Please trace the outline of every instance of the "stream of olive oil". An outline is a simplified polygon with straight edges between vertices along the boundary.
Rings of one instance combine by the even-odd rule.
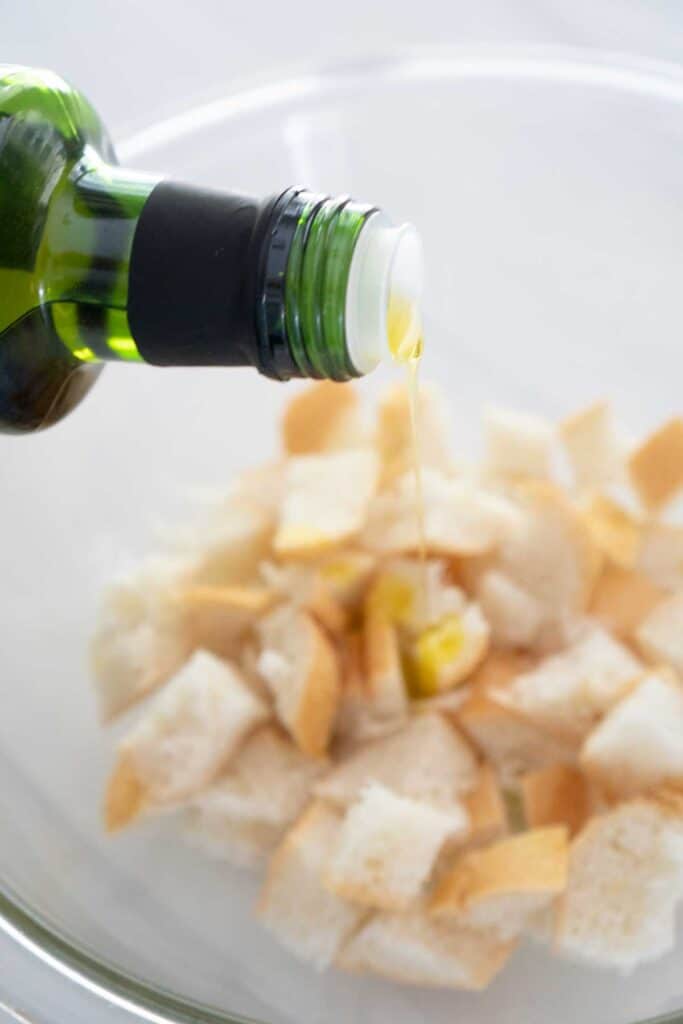
[[[423,329],[419,311],[417,305],[406,301],[393,299],[389,306],[387,326],[389,348],[394,362],[406,367],[410,422],[411,446],[415,491],[415,511],[418,534],[419,556],[422,567],[423,595],[426,602],[429,597],[427,591],[425,517],[419,428],[419,368],[423,350]]]

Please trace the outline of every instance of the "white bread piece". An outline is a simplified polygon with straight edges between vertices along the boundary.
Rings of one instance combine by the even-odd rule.
[[[630,512],[608,496],[601,494],[592,496],[582,507],[582,515],[598,547],[611,563],[624,569],[632,569],[636,564],[643,529],[641,521]]]
[[[344,608],[332,595],[331,591],[322,581],[317,564],[288,562],[284,563],[263,562],[260,568],[261,578],[265,581],[267,589],[271,589],[282,599],[292,606],[311,613],[315,618],[327,631],[336,636],[341,636],[348,624],[348,616]]]
[[[484,409],[483,421],[485,444],[484,470],[490,475],[504,477],[547,478],[550,472],[553,436],[552,425],[542,417],[487,405]]]
[[[275,726],[268,724],[254,731],[243,744],[231,761],[228,769],[212,785],[195,796],[191,802],[199,820],[209,825],[214,822],[218,825],[224,821],[246,822],[253,821],[278,826],[282,829],[296,819],[309,801],[314,782],[325,772],[328,766],[325,761],[309,758],[302,754],[291,740]]]
[[[588,782],[580,769],[573,765],[559,763],[549,766],[527,774],[521,779],[521,790],[524,820],[529,828],[540,828],[553,825],[565,825],[570,837],[579,832],[593,812],[595,802]]]
[[[268,473],[269,481],[263,481],[259,489],[261,497],[232,495],[216,509],[208,521],[197,523],[182,540],[180,548],[181,554],[191,565],[188,582],[199,585],[237,585],[251,582],[256,576],[260,563],[268,556],[275,527],[276,515],[270,492],[275,483],[281,489],[281,469],[272,466]],[[256,479],[261,480],[261,470]],[[251,481],[248,486],[251,491]]]
[[[289,455],[299,455],[335,451],[367,445],[370,440],[357,390],[351,386],[327,380],[313,383],[297,393],[286,405],[282,422],[282,441],[285,452]]]
[[[369,738],[372,734],[364,735],[370,716],[366,691],[363,635],[361,629],[352,629],[340,637],[338,648],[341,674],[341,692],[335,724],[335,737],[340,740],[342,745]]]
[[[464,591],[448,580],[448,564],[444,560],[431,558],[424,561],[416,557],[390,558],[382,563],[366,594],[365,603],[366,612],[373,612],[386,618],[412,633],[417,633],[453,613],[460,614],[465,611],[468,601]]]
[[[520,515],[513,502],[480,486],[467,478],[452,479],[433,469],[422,469],[423,526],[426,549],[430,554],[448,556],[469,556],[490,552],[517,524]],[[414,554],[420,550],[420,535],[416,509],[416,482],[413,474],[409,473],[397,479],[392,487],[376,496],[371,504],[366,526],[361,537],[361,544],[370,551],[385,555],[399,555]]]
[[[504,648],[533,647],[540,633],[544,616],[543,608],[537,599],[518,585],[506,574],[495,569],[490,569],[481,576],[476,592],[478,601],[484,616],[490,627],[492,640],[495,645]]]
[[[476,785],[471,791],[461,799],[469,821],[469,828],[465,834],[460,834],[448,840],[441,852],[432,874],[431,885],[439,882],[452,868],[455,859],[461,857],[463,852],[487,846],[508,834],[510,830],[507,805],[508,796],[504,794],[496,771],[492,765],[485,762],[480,765]]]
[[[623,478],[624,472],[624,454],[613,421],[611,410],[607,402],[597,402],[565,419],[560,425],[559,432],[574,475],[574,485],[578,491],[598,490]]]
[[[235,666],[205,651],[197,651],[147,707],[143,716],[119,744],[117,764],[109,781],[105,802],[105,819],[108,830],[124,827],[140,811],[158,809],[182,803],[210,784],[234,754],[245,736],[270,715],[267,706],[255,696],[244,682]]]
[[[367,610],[363,619],[362,636],[362,690],[365,711],[372,724],[372,732],[377,726],[381,731],[402,724],[408,714],[409,702],[404,676],[397,628],[383,616]]]
[[[369,783],[361,792],[358,799],[349,809],[343,823],[338,842],[324,875],[325,884],[338,895],[355,903],[383,910],[405,910],[418,899],[431,873],[439,853],[447,839],[454,839],[466,833],[470,823],[462,806],[455,805],[447,811],[438,809],[424,802],[398,795],[378,783]]]
[[[327,768],[325,762],[308,758],[301,754],[293,743],[275,726],[265,725],[254,732],[244,743],[232,760],[229,770],[211,786],[194,797],[187,808],[184,836],[190,844],[213,858],[225,860],[237,867],[256,867],[268,856],[280,841],[287,826],[299,816],[309,800],[313,783]]]
[[[451,615],[465,615],[469,610],[464,592],[449,583],[446,577],[446,566],[442,561],[430,559],[423,564],[415,558],[391,559],[382,565],[365,597],[364,611],[365,666],[368,688],[379,709],[381,701],[394,716],[404,716],[407,710],[407,700],[404,671],[409,659],[402,659],[399,647],[399,630],[405,639],[414,640],[413,660],[419,670],[421,633],[434,623],[442,623]],[[478,661],[488,641],[488,628],[476,609],[467,616],[466,625],[473,625],[466,635],[464,629],[462,649],[455,652],[456,658],[443,659],[443,669],[435,683],[443,676],[462,678]],[[413,696],[419,696],[421,691],[418,685]],[[419,682],[419,672],[414,672],[415,679]],[[449,685],[448,679],[443,679],[444,685]],[[429,646],[429,636],[424,638]]]
[[[341,825],[341,816],[321,802],[313,802],[287,834],[271,860],[259,903],[258,914],[262,922],[292,953],[321,970],[332,962],[342,944],[360,923],[364,914],[362,909],[341,899],[322,885],[321,877],[338,842]]]
[[[445,810],[459,805],[459,798],[473,789],[477,781],[478,769],[475,755],[457,730],[439,714],[420,714],[399,731],[366,744],[342,761],[314,787],[317,795],[343,808],[347,807],[357,799],[364,786],[371,781],[378,782],[398,794],[428,803]]]
[[[638,628],[665,596],[665,591],[654,583],[644,574],[635,570],[622,568],[615,565],[606,565],[594,591],[589,610],[591,616],[595,618],[616,637],[625,642],[631,642]]]
[[[182,629],[193,649],[202,648],[225,658],[238,657],[241,643],[255,624],[278,600],[279,595],[269,588],[257,585],[195,585],[180,587],[174,596]]]
[[[577,639],[561,653],[545,658],[533,669],[516,677],[509,686],[496,692],[496,699],[514,708],[542,727],[577,744],[585,737],[598,720],[632,687],[643,672],[643,666],[628,649],[599,627],[587,625]]]
[[[539,657],[529,652],[493,649],[473,674],[468,682],[468,687],[471,692],[471,696],[480,695],[485,696],[507,686],[518,676],[530,670],[539,663]]]
[[[650,522],[643,530],[636,566],[657,585],[666,590],[674,591],[683,589],[683,526],[654,522]]]
[[[267,684],[259,672],[258,665],[260,654],[260,646],[257,636],[250,636],[243,641],[235,660],[245,682],[256,696],[267,704],[272,705],[272,696]]]
[[[504,799],[498,776],[492,765],[486,763],[481,766],[476,786],[464,799],[464,806],[470,822],[470,826],[466,839],[466,847],[470,849],[487,845],[503,837],[508,831],[507,813]]]
[[[366,629],[378,623],[397,624],[404,641],[404,665],[409,671],[412,696],[427,698],[461,683],[478,665],[488,651],[489,627],[477,605],[469,602],[464,592],[448,581],[444,561],[430,559],[423,564],[417,559],[402,558],[388,561],[378,573],[366,596],[365,605]]]
[[[322,757],[327,750],[340,697],[341,681],[337,654],[329,638],[311,615],[285,604],[260,621],[259,628],[262,651],[258,663],[258,667],[274,698],[277,715],[300,749],[310,757]]]
[[[288,562],[282,563],[267,561],[260,566],[261,577],[266,585],[286,595],[291,600],[304,606],[310,596],[312,581],[324,580],[334,597],[344,604],[354,604],[361,595],[366,583],[370,580],[375,568],[375,559],[369,554],[353,548],[345,548],[310,562]]]
[[[399,983],[423,986],[475,990],[483,990],[502,968],[514,949],[514,943],[503,943],[493,935],[453,925],[449,922],[432,919],[424,911],[416,910],[405,913],[380,912],[372,917],[348,942],[336,960],[336,965],[348,971],[374,973]]]
[[[426,698],[416,699],[411,702],[411,711],[417,714],[424,714],[437,712],[448,715],[453,720],[456,713],[471,696],[472,690],[469,682],[458,687]]]
[[[290,458],[286,467],[285,490],[273,546],[275,554],[284,558],[315,558],[349,541],[363,528],[378,481],[379,463],[376,454],[370,450],[354,450],[318,455],[303,455]]]
[[[284,480],[286,461],[277,457],[259,465],[242,470],[233,480],[229,487],[227,497],[216,509],[216,520],[227,519],[233,510],[238,509],[250,511],[258,510],[274,519],[277,514],[283,495]]]
[[[404,684],[396,631],[392,625],[380,620],[369,630],[367,618],[363,630],[353,630],[339,638],[338,646],[341,668],[342,688],[334,730],[336,741],[335,754],[341,756],[359,744],[397,730],[405,723],[409,708],[408,696]]]
[[[375,558],[367,551],[348,550],[336,552],[318,563],[314,576],[312,592],[307,605],[313,613],[321,617],[321,607],[331,603],[342,608],[348,618],[364,595],[375,570]]]
[[[401,691],[405,692],[404,673],[413,698],[431,698],[463,682],[476,668],[487,652],[489,639],[488,625],[476,604],[470,603],[462,590],[448,581],[446,564],[440,560],[429,559],[424,564],[414,558],[391,559],[382,566],[366,595],[365,606],[365,625],[368,677],[372,682],[373,668],[384,662],[392,665],[401,678]],[[399,632],[403,641],[403,659],[398,652]]]
[[[461,613],[451,613],[424,630],[411,642],[406,653],[406,660],[409,690],[414,697],[427,698],[451,689],[465,682],[485,658],[489,646],[490,628],[478,605],[472,601]]]
[[[355,550],[341,550],[325,557],[314,563],[263,563],[260,571],[267,588],[272,589],[296,606],[311,612],[325,628],[336,635],[343,633],[348,623],[348,615],[361,598],[375,568],[375,559],[369,553]]]
[[[226,557],[225,573],[221,576],[220,566],[215,578],[202,579],[202,572],[197,573],[196,583],[241,583],[251,581],[259,559],[254,560],[250,541],[255,541],[259,533],[266,529],[272,534],[283,495],[285,460],[278,458],[243,470],[232,478],[227,488],[193,489],[187,495],[198,503],[199,517],[181,528],[175,527],[161,531],[162,536],[197,565],[203,561],[204,553],[223,537],[229,542],[231,536],[242,533],[246,542],[242,554],[234,544],[230,544],[235,562]],[[243,572],[240,562],[246,555],[248,564]]]
[[[189,807],[185,813],[182,836],[189,845],[212,859],[226,862],[238,868],[247,868],[251,869],[260,867],[281,840],[284,830],[281,826],[258,820],[240,820],[227,818],[209,817],[199,812],[196,807]]]
[[[650,674],[641,680],[636,688],[616,706],[588,737],[581,751],[581,763],[584,770],[613,796],[622,798],[645,791],[665,781],[676,780],[683,781],[683,688],[655,674]]]
[[[571,845],[568,884],[565,895],[560,901],[555,946],[558,951],[579,960],[628,971],[640,963],[656,959],[674,947],[674,909],[683,889],[683,818],[680,807],[653,799],[638,799],[623,804],[603,815],[593,818]]]
[[[321,586],[328,590],[332,598],[345,608],[352,609],[362,597],[375,569],[376,559],[367,552],[351,549],[337,552],[325,558],[318,564],[317,571]]]
[[[639,626],[636,632],[636,639],[638,647],[646,656],[654,661],[669,665],[683,679],[683,589],[670,597],[656,604]]]
[[[393,385],[381,396],[378,409],[376,444],[383,467],[382,475],[385,482],[412,470],[414,462],[414,453],[408,390],[404,383]],[[453,468],[450,439],[453,434],[449,408],[442,394],[435,387],[423,384],[418,389],[417,414],[418,451],[421,466],[449,474]]]
[[[105,590],[97,625],[90,644],[89,658],[101,720],[107,722],[153,691],[177,671],[189,655],[192,646],[184,633],[178,611],[171,597],[174,589],[183,577],[186,564],[179,560],[149,559],[133,576],[112,584]]]
[[[530,918],[553,901],[567,884],[568,850],[567,830],[561,825],[525,831],[502,839],[487,847],[466,852],[439,884],[430,901],[429,911],[436,916],[449,918],[464,926],[491,931],[503,941],[521,934]]]
[[[556,762],[571,762],[576,756],[574,745],[568,743],[564,737],[557,736],[526,717],[514,708],[500,703],[485,693],[475,691],[474,695],[456,712],[456,720],[465,733],[495,767],[504,788],[514,788],[518,785],[520,777],[531,771]]]
[[[602,557],[585,522],[560,490],[547,482],[533,481],[517,489],[524,513],[518,520],[518,527],[506,536],[499,550],[497,568],[523,590],[534,598],[544,611],[543,627],[552,639],[565,640],[568,624],[587,607],[601,568]]]
[[[673,499],[683,488],[683,417],[674,417],[661,426],[630,454],[628,464],[630,480],[644,507],[651,513],[657,513]]]

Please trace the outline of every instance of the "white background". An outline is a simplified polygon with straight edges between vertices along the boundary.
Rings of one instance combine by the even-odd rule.
[[[48,66],[74,82],[93,99],[116,140],[154,120],[217,94],[232,84],[339,60],[347,61],[377,53],[423,45],[514,44],[552,44],[625,52],[678,63],[683,57],[683,3],[679,0],[385,0],[348,0],[334,4],[310,0],[242,2],[219,0],[0,0],[0,62]],[[44,968],[6,938],[0,936],[0,1024],[13,1019],[2,1007],[2,1000],[34,1021],[103,1024],[129,1019],[124,1011],[104,1007],[93,997]]]
[[[683,4],[678,0],[345,0],[333,3],[323,0],[147,0],[0,0],[0,61],[48,66],[79,85],[98,107],[116,138],[163,113],[175,112],[213,94],[228,82],[338,59],[346,60],[387,50],[437,43],[446,45],[488,42],[554,44],[623,51],[671,61],[683,59]]]

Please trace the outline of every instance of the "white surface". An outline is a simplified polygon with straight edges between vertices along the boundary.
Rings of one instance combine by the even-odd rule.
[[[347,0],[341,5],[304,0],[247,2],[229,0],[121,0],[1,0],[2,58],[11,62],[48,66],[79,83],[100,109],[117,138],[157,116],[191,106],[196,100],[210,96],[233,80],[275,74],[279,69],[352,58],[425,44],[454,45],[487,42],[554,44],[621,51],[678,62],[683,54],[683,7],[678,0],[441,0]]]
[[[133,548],[144,549],[148,532],[141,524],[165,505],[174,505],[176,474],[188,483],[219,479],[269,448],[273,424],[253,411],[270,404],[264,382],[244,379],[228,390],[208,378],[200,391],[188,394],[172,373],[161,388],[143,373],[131,387],[122,411],[113,372],[96,404],[53,437],[0,446],[3,482],[12,479],[12,502],[4,517],[15,529],[8,573],[4,570],[2,594],[12,613],[3,622],[3,668],[20,681],[16,696],[25,711],[5,716],[2,745],[15,751],[39,730],[41,761],[32,765],[37,786],[50,765],[52,786],[65,802],[78,793],[75,840],[92,833],[105,755],[93,733],[92,707],[83,703],[84,677],[78,645],[84,639],[100,566],[120,547],[122,529]],[[637,52],[677,60],[683,51],[683,8],[676,2],[565,0],[376,3],[348,0],[336,17],[309,2],[251,5],[170,0],[149,2],[1,0],[3,60],[52,66],[87,90],[117,135],[215,94],[233,79],[273,74],[278,68],[435,41],[440,44],[488,41],[545,42]],[[475,243],[457,253],[442,283],[446,295],[458,285],[458,331],[471,339],[487,335],[495,324],[481,302],[491,294],[505,313],[501,322],[575,338],[575,370],[582,379],[595,363],[590,351],[626,297],[635,315],[631,336],[667,342],[668,312],[680,290],[682,154],[666,150],[673,162],[657,158],[657,139],[680,134],[680,112],[643,103],[633,123],[617,101],[601,122],[603,131],[615,121],[623,136],[626,179],[615,182],[603,173],[602,131],[591,133],[577,120],[571,128],[596,155],[576,181],[580,206],[573,257],[587,256],[582,279],[566,279],[568,310],[595,278],[603,296],[593,322],[583,307],[563,325],[552,318],[553,301],[519,295],[519,280],[539,273],[561,230],[550,218],[557,195],[542,174],[532,203],[510,203],[511,190],[522,181],[523,164],[498,164],[485,139],[471,135],[477,122],[462,124],[462,138],[474,141],[474,160],[485,159],[484,186],[501,185],[477,245],[476,222],[483,212],[466,180],[456,208],[461,230]],[[98,1004],[0,937],[0,996],[46,1024],[65,1019],[107,1024],[126,1015]],[[149,473],[168,426],[167,411],[177,399],[176,416],[194,430],[226,438],[239,412],[221,417],[215,413],[227,400],[253,412],[247,426],[256,439],[249,453],[238,444],[219,469],[214,458],[196,451],[182,430],[173,430],[173,460]],[[292,118],[283,126],[292,141],[281,174],[307,172],[307,132],[329,132],[328,170],[342,154],[334,126]],[[502,331],[511,371],[519,380],[517,403],[554,410],[563,381],[544,395],[521,373],[519,337],[512,346],[508,328]],[[32,831],[25,836],[27,859],[16,868],[34,886],[43,886],[47,908],[60,906]],[[102,476],[104,441],[97,431],[100,420],[117,426],[124,420],[150,424],[150,437],[126,438],[107,451],[108,473]],[[638,420],[652,415],[640,393],[647,393],[648,375],[623,366],[628,397],[624,409]],[[36,588],[47,598],[54,572],[68,576],[75,601],[70,610],[53,591],[37,630],[31,628]],[[622,1001],[635,1013],[677,1009],[680,1000],[661,991],[657,1005],[648,1005],[642,983],[636,979]],[[473,344],[467,355],[476,403],[492,368],[488,353]],[[283,996],[309,980],[309,973],[276,954]],[[84,881],[65,847],[52,846],[49,857],[64,857],[62,884],[71,888]],[[146,840],[118,847],[125,878],[146,853]],[[569,980],[556,1001],[569,1007],[579,1005],[586,975]],[[644,257],[620,278],[614,261],[620,252],[631,253],[637,243]],[[81,905],[81,925],[97,938],[101,908]],[[511,244],[520,228],[536,245],[520,264]],[[585,250],[580,229],[610,242],[604,253]],[[390,1020],[375,997],[362,1007],[367,1021]],[[570,174],[571,150],[560,147],[552,171]],[[421,1018],[421,994],[407,992],[396,999]],[[530,124],[527,153],[551,160]],[[55,657],[62,654],[70,676],[54,677]],[[79,450],[79,434],[87,419],[93,438]],[[374,192],[383,197],[385,177],[369,174]],[[406,179],[389,190],[398,198],[410,195]],[[680,975],[679,961],[662,968],[674,983]],[[252,188],[269,185],[266,174],[242,182]],[[649,144],[634,144],[639,120]],[[173,884],[169,865],[160,871],[165,888]],[[164,946],[165,938],[151,929],[147,941]],[[237,167],[224,153],[227,179]],[[669,402],[680,406],[677,390],[671,385]],[[323,182],[328,178],[324,162],[316,168]],[[429,227],[427,242],[434,248],[436,233]],[[66,450],[79,451],[78,459],[64,459]],[[98,509],[96,535],[92,533],[93,509]],[[668,342],[678,346],[678,324]],[[521,961],[522,982],[531,965]],[[55,543],[59,550],[57,565],[51,564]],[[30,551],[31,569],[20,556]]]

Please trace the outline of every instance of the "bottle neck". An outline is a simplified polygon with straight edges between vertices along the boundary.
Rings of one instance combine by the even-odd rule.
[[[301,189],[290,189],[277,199],[272,208],[262,250],[263,266],[258,310],[259,334],[264,343],[263,362],[268,365],[269,375],[281,378],[296,376],[326,378],[342,381],[361,375],[351,358],[348,333],[347,298],[354,257],[361,233],[377,212],[375,208],[344,197],[317,195]]]
[[[163,366],[219,365],[251,366],[276,379],[307,377],[345,381],[369,371],[381,359],[386,336],[385,319],[391,280],[400,264],[402,229],[391,228],[374,207],[343,197],[329,197],[294,188],[262,201],[234,193],[214,191],[157,180],[97,162],[51,202],[45,263],[41,270],[44,303],[49,303],[54,326],[63,342],[80,361],[140,361]]]
[[[154,189],[141,214],[132,247],[128,310],[132,333],[143,360],[160,365],[252,365],[273,378],[316,377],[345,380],[359,375],[349,356],[346,331],[346,294],[357,239],[375,209],[344,198],[330,198],[294,188],[261,203],[238,195],[162,183]]]

